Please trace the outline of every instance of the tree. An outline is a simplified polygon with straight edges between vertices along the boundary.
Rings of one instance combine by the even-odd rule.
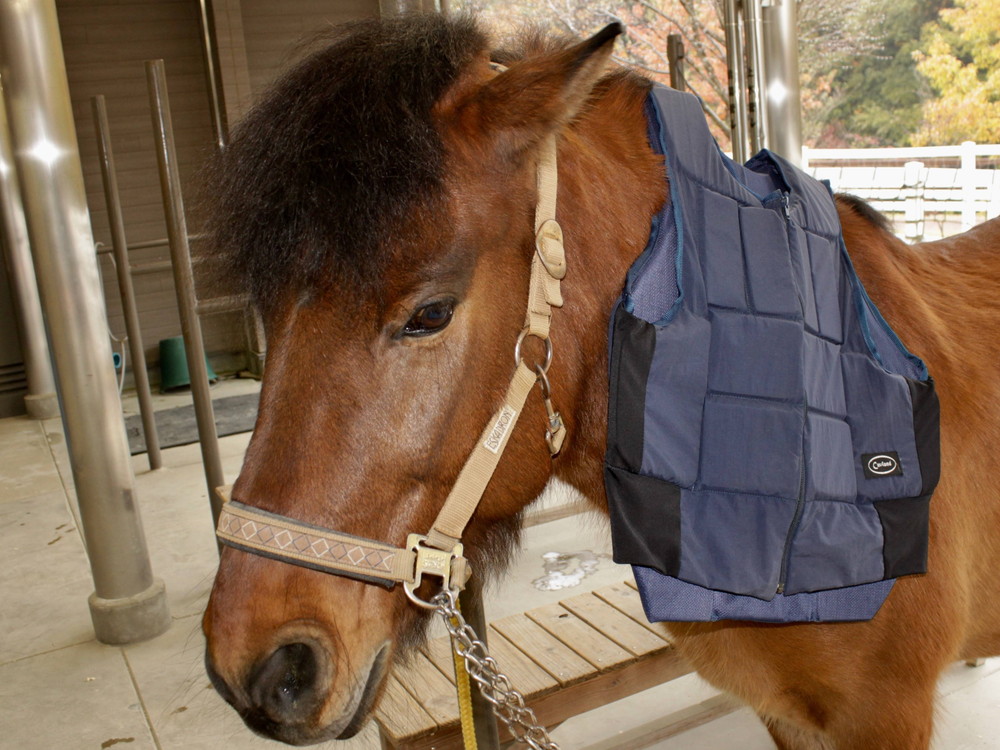
[[[667,36],[674,33],[682,35],[686,49],[685,72],[689,88],[698,95],[714,135],[725,149],[729,141],[726,53],[718,6],[715,0],[634,0],[630,2],[586,2],[582,0],[464,0],[460,5],[463,10],[482,12],[494,23],[509,30],[527,22],[584,37],[615,21],[622,23],[626,30],[617,48],[617,61],[633,66],[654,80],[669,84]]]
[[[1000,142],[1000,3],[995,0],[956,0],[956,7],[942,10],[938,21],[926,27],[921,49],[914,53],[918,71],[924,76],[939,96],[924,103],[922,126],[912,139],[915,145],[949,144],[969,140],[985,143]]]
[[[937,18],[940,9],[954,0],[802,0],[799,4],[801,91],[804,140],[810,145],[845,146],[904,145],[921,123],[924,101],[932,95],[930,87],[917,72],[913,52],[919,44],[922,26]],[[458,0],[461,9],[480,12],[508,31],[526,22],[585,37],[611,21],[623,22],[627,31],[617,47],[619,61],[632,65],[659,82],[668,83],[667,36],[675,32],[683,37],[686,51],[685,67],[688,86],[699,96],[713,133],[725,149],[729,145],[728,76],[720,0],[464,0]],[[971,3],[1000,5],[1000,0],[966,0]]]
[[[828,147],[855,146],[906,145],[921,123],[923,102],[931,96],[931,90],[917,71],[913,53],[919,45],[922,26],[937,18],[939,11],[950,0],[866,0],[855,5],[839,19],[828,17],[837,8],[812,0],[801,4],[801,33],[816,35],[816,39],[803,38],[802,67],[807,82],[802,88],[812,88],[811,96],[803,95],[803,108],[813,108],[804,115],[806,139]]]

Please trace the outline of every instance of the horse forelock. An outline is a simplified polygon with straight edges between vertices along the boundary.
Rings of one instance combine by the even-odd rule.
[[[231,142],[209,170],[205,200],[212,247],[224,258],[228,278],[248,290],[263,308],[289,290],[306,290],[325,280],[362,294],[373,294],[389,260],[389,240],[407,225],[407,218],[442,195],[444,147],[431,119],[432,107],[474,57],[487,49],[487,37],[470,18],[445,19],[435,13],[390,20],[366,20],[336,28],[328,43],[280,78],[234,130]]]

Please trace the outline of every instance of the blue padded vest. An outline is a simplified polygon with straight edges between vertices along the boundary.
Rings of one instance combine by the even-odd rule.
[[[649,243],[630,270],[610,324],[609,430],[605,472],[615,560],[632,566],[650,620],[702,621],[733,619],[778,622],[856,620],[873,618],[898,576],[926,572],[929,501],[939,474],[938,401],[924,363],[906,350],[865,293],[847,254],[830,188],[765,149],[741,167],[715,145],[696,97],[656,85],[646,104],[651,145],[665,156],[670,198],[653,223]]]

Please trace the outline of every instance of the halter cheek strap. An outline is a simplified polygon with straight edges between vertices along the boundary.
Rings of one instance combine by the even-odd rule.
[[[566,433],[562,420],[551,404],[547,372],[553,358],[549,336],[552,308],[563,306],[560,284],[567,268],[561,228],[555,219],[557,187],[556,137],[553,133],[543,142],[537,172],[537,201],[535,219],[535,252],[532,263],[525,325],[515,345],[516,368],[503,402],[483,431],[428,534],[410,534],[403,548],[318,527],[229,500],[227,487],[219,490],[225,501],[215,534],[227,545],[292,564],[393,587],[397,582],[403,583],[408,597],[420,606],[431,606],[415,594],[425,575],[441,578],[442,589],[463,588],[471,573],[460,542],[461,535],[475,511],[496,468],[533,386],[540,384],[548,418],[546,437],[553,458],[560,452]],[[521,357],[521,344],[529,335],[541,339],[545,346],[545,362],[532,369]]]

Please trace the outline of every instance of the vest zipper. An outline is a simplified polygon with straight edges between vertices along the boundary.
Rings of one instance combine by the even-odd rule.
[[[804,510],[806,487],[805,466],[806,456],[805,433],[805,422],[808,417],[808,403],[803,395],[803,414],[804,422],[801,449],[799,485],[796,508],[784,544],[779,574],[779,582],[776,590],[776,594],[784,594],[787,578],[787,573],[792,543],[801,521]],[[781,194],[781,203],[786,223],[786,234],[789,238],[789,249],[791,245],[791,234],[790,197],[786,192]],[[800,297],[800,306],[804,302]]]
[[[787,571],[791,550],[792,542],[799,526],[804,512],[805,498],[805,439],[803,436],[802,445],[802,456],[800,462],[800,481],[796,509],[785,540],[779,574],[779,582],[775,593],[783,594],[786,585]],[[807,410],[805,406],[803,410],[805,417]]]

